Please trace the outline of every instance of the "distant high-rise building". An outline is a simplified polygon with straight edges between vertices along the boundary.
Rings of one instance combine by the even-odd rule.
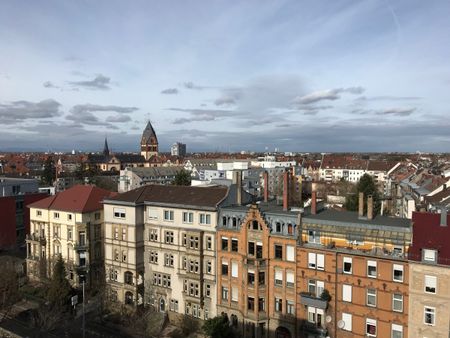
[[[173,156],[177,156],[184,157],[186,154],[186,144],[180,143],[181,142],[177,142],[173,144],[171,148],[171,155]]]
[[[149,121],[143,133],[141,140],[141,155],[147,160],[152,156],[157,156],[158,154],[158,142],[156,134],[150,122],[151,121]]]

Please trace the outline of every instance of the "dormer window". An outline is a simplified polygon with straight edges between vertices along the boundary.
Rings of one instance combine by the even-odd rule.
[[[425,262],[433,263],[437,263],[437,250],[429,249],[423,249],[422,254],[422,261]]]

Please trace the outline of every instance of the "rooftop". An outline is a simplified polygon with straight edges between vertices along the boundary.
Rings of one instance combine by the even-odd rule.
[[[30,208],[75,212],[84,213],[102,209],[102,200],[115,194],[113,192],[90,185],[78,185],[57,194],[38,201],[29,205]]]
[[[220,186],[216,187],[169,186],[156,185],[147,185],[118,195],[112,198],[107,199],[106,203],[119,204],[122,202],[134,204],[153,203],[158,204],[181,205],[185,205],[203,207],[217,207],[221,201],[225,199],[228,193],[228,188]]]

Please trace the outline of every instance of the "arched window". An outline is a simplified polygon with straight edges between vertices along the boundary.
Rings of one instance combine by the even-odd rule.
[[[132,305],[134,304],[134,297],[132,292],[128,291],[125,294],[125,304]]]
[[[133,281],[133,273],[129,271],[126,271],[124,274],[124,280],[125,284],[133,285],[134,284]]]

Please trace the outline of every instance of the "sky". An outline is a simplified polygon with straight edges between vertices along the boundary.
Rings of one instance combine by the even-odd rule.
[[[48,1],[0,0],[0,150],[101,151],[106,135],[112,151],[138,151],[141,133],[149,119],[158,137],[161,151],[167,151],[174,142],[185,142],[189,151],[257,151],[272,150],[308,152],[450,151],[450,1],[396,0],[345,1],[313,0],[178,1],[60,0]]]

